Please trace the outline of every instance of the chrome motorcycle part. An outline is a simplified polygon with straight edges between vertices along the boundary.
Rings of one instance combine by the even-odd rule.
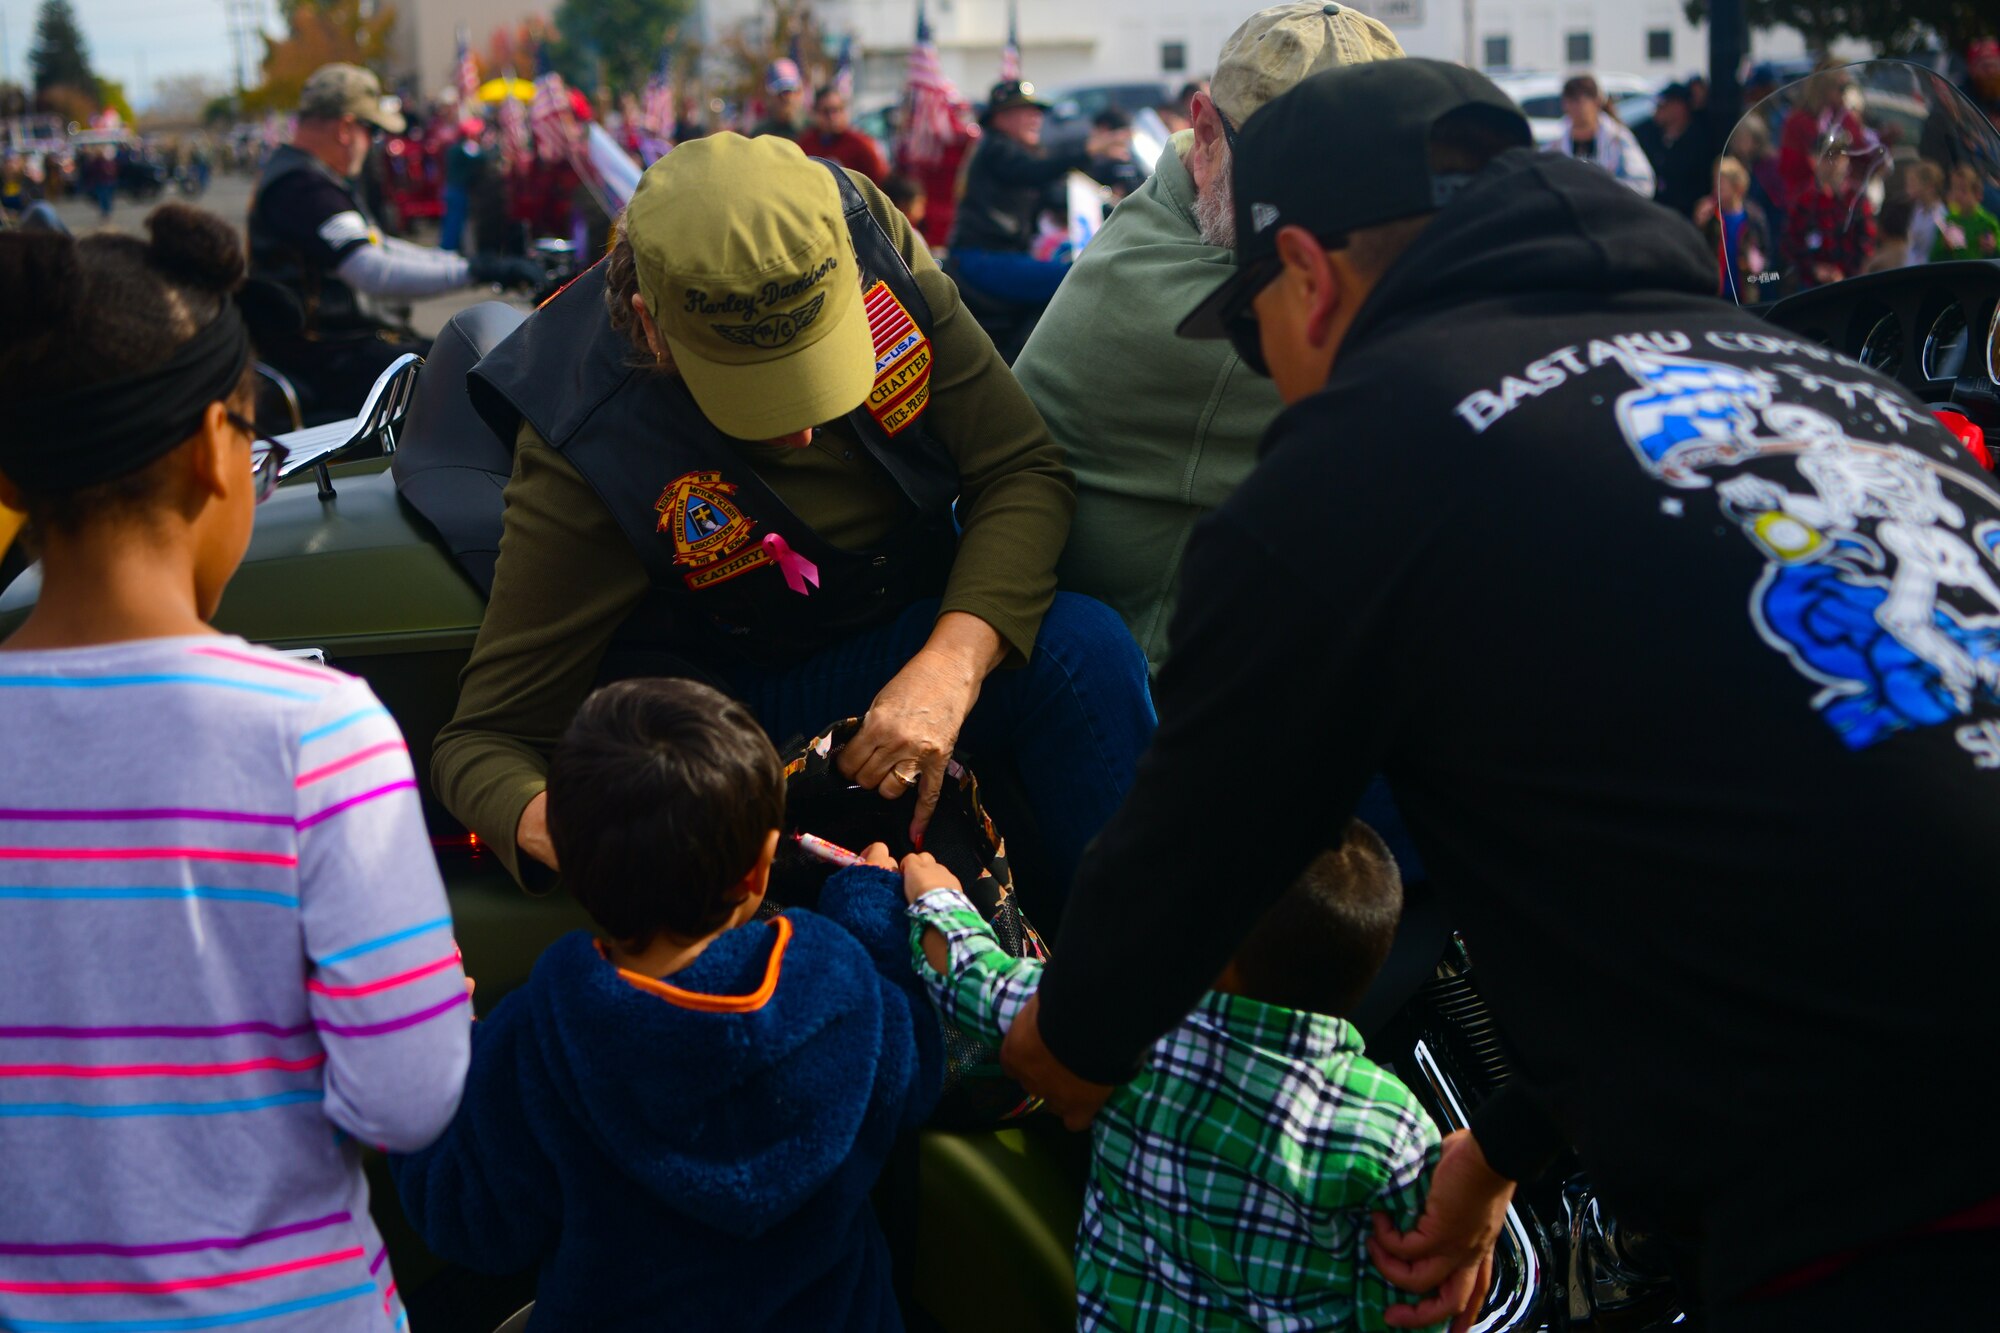
[[[1510,1333],[1531,1328],[1542,1303],[1545,1280],[1541,1255],[1518,1208],[1510,1204],[1503,1233],[1495,1248],[1494,1285],[1479,1319],[1473,1324],[1474,1333]],[[1412,1054],[1418,1069],[1448,1122],[1447,1132],[1469,1126],[1469,1109],[1426,1041],[1415,1042]]]
[[[1677,1286],[1658,1251],[1657,1242],[1623,1227],[1603,1208],[1585,1176],[1575,1176],[1563,1185],[1562,1202],[1568,1229],[1567,1314],[1573,1324],[1617,1318],[1622,1325],[1651,1316],[1671,1317]]]
[[[382,455],[393,455],[398,433],[413,397],[423,359],[413,354],[404,354],[391,363],[377,378],[356,417],[279,435],[276,440],[289,451],[282,472],[285,477],[311,466],[318,480],[318,496],[322,501],[336,498],[327,466],[340,454],[367,443],[378,443]]]

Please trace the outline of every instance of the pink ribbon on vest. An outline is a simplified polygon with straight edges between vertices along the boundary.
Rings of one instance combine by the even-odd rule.
[[[767,554],[777,563],[789,589],[801,595],[809,595],[809,585],[816,588],[821,582],[816,564],[792,550],[782,534],[774,532],[763,537],[762,545]]]

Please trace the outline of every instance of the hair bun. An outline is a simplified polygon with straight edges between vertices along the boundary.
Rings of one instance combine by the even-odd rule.
[[[150,239],[148,250],[151,263],[162,271],[186,283],[220,294],[230,293],[242,283],[246,267],[244,253],[236,228],[215,214],[178,202],[159,205],[145,220]]]
[[[0,235],[0,308],[8,312],[0,333],[0,343],[31,339],[65,327],[82,301],[83,283],[75,239],[66,233],[40,232],[17,232]]]

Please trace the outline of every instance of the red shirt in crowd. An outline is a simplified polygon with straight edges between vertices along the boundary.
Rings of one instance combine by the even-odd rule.
[[[1812,191],[1815,185],[1813,163],[1819,157],[1821,141],[1837,129],[1845,135],[1849,156],[1854,157],[1865,154],[1877,141],[1852,111],[1843,107],[1817,112],[1799,106],[1788,115],[1781,128],[1777,168],[1785,196],[1777,201],[1781,207],[1789,207],[1791,200]]]
[[[1784,248],[1784,260],[1798,268],[1801,286],[1814,286],[1859,274],[1876,248],[1877,227],[1867,199],[1850,190],[1832,194],[1815,183],[1793,202],[1787,214]],[[1826,276],[1818,271],[1824,265],[1838,276]]]
[[[880,149],[872,138],[852,128],[834,136],[826,136],[816,129],[808,129],[797,137],[798,146],[809,156],[829,159],[864,175],[877,185],[881,185],[888,174],[888,165]]]

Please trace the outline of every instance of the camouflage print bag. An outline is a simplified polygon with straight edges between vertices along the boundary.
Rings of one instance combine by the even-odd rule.
[[[914,850],[907,836],[917,798],[914,789],[896,801],[885,801],[873,789],[859,788],[835,767],[834,756],[859,728],[859,719],[846,719],[786,754],[786,827],[772,875],[769,901],[780,907],[815,906],[820,888],[836,868],[799,850],[790,835],[805,832],[856,852],[873,842],[883,842],[898,859]],[[981,803],[976,777],[954,757],[923,847],[955,875],[1009,956],[1045,959],[1049,950],[1022,912],[1013,889],[1003,841]],[[934,1123],[966,1128],[993,1124],[1027,1114],[1040,1105],[999,1070],[997,1051],[945,1025],[946,1072],[943,1095]]]

